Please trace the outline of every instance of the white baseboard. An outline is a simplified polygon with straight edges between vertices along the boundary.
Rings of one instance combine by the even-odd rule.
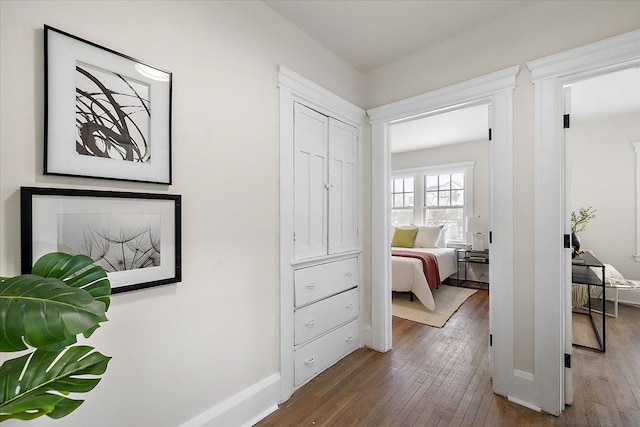
[[[267,416],[278,408],[279,395],[280,389],[280,374],[276,373],[243,390],[235,395],[220,403],[181,425],[181,427],[222,427],[235,426],[250,427]]]
[[[529,402],[516,398],[517,397],[508,396],[509,401],[538,412],[542,412],[542,409],[538,406],[534,405]]]
[[[364,346],[368,348],[371,348],[372,344],[372,330],[371,325],[364,325],[363,330]]]

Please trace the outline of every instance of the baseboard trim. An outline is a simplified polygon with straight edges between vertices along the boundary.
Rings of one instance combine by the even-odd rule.
[[[368,348],[372,348],[372,329],[371,325],[364,325],[363,330],[363,332],[364,346]]]
[[[179,427],[218,427],[235,426],[250,427],[270,414],[278,408],[280,385],[280,374],[276,373],[243,390],[195,417]]]
[[[531,404],[531,403],[521,399],[511,396],[507,397],[509,401],[537,412],[542,412],[542,411],[541,407]]]

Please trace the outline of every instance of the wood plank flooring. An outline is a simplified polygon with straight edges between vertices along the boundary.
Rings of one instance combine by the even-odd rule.
[[[607,352],[603,354],[581,349],[574,349],[574,368],[575,403],[560,417],[539,413],[512,403],[492,392],[491,379],[488,374],[488,292],[481,290],[471,297],[441,329],[393,317],[393,350],[384,354],[367,349],[359,349],[300,389],[274,413],[260,422],[256,426],[640,426],[640,308],[621,305],[618,319],[607,318]]]

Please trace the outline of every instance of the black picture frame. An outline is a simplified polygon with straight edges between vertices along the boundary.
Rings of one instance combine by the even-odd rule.
[[[166,184],[172,184],[171,133],[172,73],[55,28],[44,25],[45,101],[44,174]]]
[[[21,187],[21,260],[22,274],[29,274],[35,261],[43,255],[50,252],[83,253],[89,256],[99,265],[105,267],[112,287],[112,294],[181,282],[181,195],[167,194],[32,187]]]

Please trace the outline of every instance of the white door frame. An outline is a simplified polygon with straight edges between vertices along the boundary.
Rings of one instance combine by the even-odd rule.
[[[584,79],[640,65],[640,29],[625,34],[527,63],[535,91],[535,204],[534,215],[535,245],[534,279],[535,289],[535,350],[536,394],[542,410],[558,416],[564,408],[564,392],[563,357],[565,342],[564,325],[568,295],[566,291],[567,270],[570,266],[570,249],[563,249],[563,235],[570,233],[565,205],[566,197],[564,186],[565,163],[563,122],[564,104],[563,86]]]
[[[491,104],[492,140],[490,144],[491,190],[490,228],[493,238],[489,246],[491,251],[490,276],[491,287],[490,298],[490,332],[493,338],[493,345],[490,349],[490,361],[494,392],[503,395],[509,395],[509,387],[513,374],[513,222],[514,203],[513,186],[513,96],[520,67],[516,66],[504,70],[414,97],[368,110],[372,127],[372,196],[371,299],[372,309],[371,342],[365,343],[376,350],[384,352],[392,348],[391,317],[391,262],[389,232],[391,223],[389,198],[390,160],[389,126],[409,119],[436,114],[470,105],[485,103]]]

